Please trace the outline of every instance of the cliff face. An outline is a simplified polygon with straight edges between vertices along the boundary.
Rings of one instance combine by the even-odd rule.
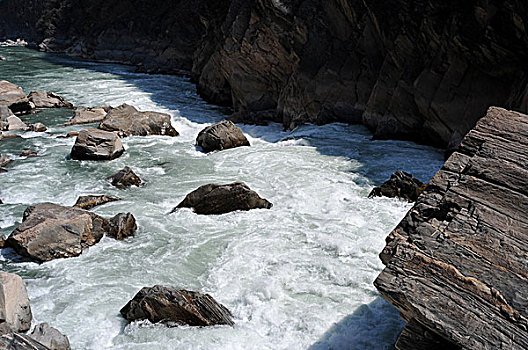
[[[528,38],[525,26],[528,20],[528,5],[521,0],[423,1],[395,0],[382,1],[330,0],[184,0],[154,4],[142,1],[30,1],[31,5],[21,6],[21,0],[5,0],[0,16],[12,28],[20,28],[39,41],[46,39],[44,48],[101,60],[110,60],[140,65],[145,72],[174,72],[191,71],[202,96],[210,102],[234,106],[234,119],[247,122],[269,120],[278,121],[291,128],[302,123],[323,123],[338,121],[366,124],[378,138],[403,138],[444,147],[456,145],[491,104],[524,111],[528,111]]]
[[[397,307],[408,324],[397,344],[398,349],[462,348],[467,349],[528,349],[528,271],[526,267],[528,236],[528,186],[526,180],[528,176],[528,116],[491,107],[487,114],[463,140],[458,151],[454,153],[432,180],[415,205],[387,239],[387,245],[380,256],[386,267],[374,283],[385,298]]]

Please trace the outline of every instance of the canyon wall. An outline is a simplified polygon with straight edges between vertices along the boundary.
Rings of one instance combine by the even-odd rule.
[[[5,0],[0,6],[0,18],[5,36],[18,31],[39,42],[44,50],[59,51],[92,59],[130,63],[147,72],[191,73],[201,95],[210,102],[234,107],[233,120],[248,122],[277,121],[290,128],[306,122],[320,124],[336,121],[366,124],[376,137],[409,139],[442,147],[455,147],[491,104],[523,111],[528,111],[528,38],[525,25],[528,19],[528,5],[521,0],[423,1],[395,0],[380,1],[358,0],[184,0],[167,2],[54,0],[38,1]]]

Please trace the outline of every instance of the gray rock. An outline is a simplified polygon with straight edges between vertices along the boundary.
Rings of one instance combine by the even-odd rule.
[[[120,312],[127,321],[148,320],[153,323],[163,323],[170,326],[183,325],[195,326],[234,325],[230,311],[225,307],[217,302],[209,295],[191,291],[181,290],[160,286],[146,287],[140,290],[129,303],[122,308]]]
[[[6,118],[7,128],[3,129],[7,131],[12,131],[19,130],[26,131],[30,129],[30,126],[29,126],[25,123],[18,117],[13,115]]]
[[[524,297],[528,290],[528,283],[526,263],[528,234],[528,169],[528,116],[498,108],[492,107],[488,112],[465,137],[460,145],[433,178],[414,206],[386,240],[387,245],[379,256],[386,267],[374,282],[383,297],[398,308],[403,318],[411,324],[399,344],[417,343],[428,338],[435,343],[439,337],[452,346],[464,349],[528,349],[528,299]],[[412,324],[416,324],[436,337],[422,337]]]
[[[30,111],[31,107],[28,99],[23,90],[19,87],[7,81],[0,80],[0,105],[6,105],[12,112],[17,113],[26,113]]]
[[[120,136],[124,137],[133,135],[138,136],[155,135],[178,136],[178,132],[172,127],[170,115],[156,112],[140,112],[132,106],[125,104],[113,109],[107,114],[98,127],[103,130],[118,132]]]
[[[7,105],[4,105],[0,104],[0,129],[1,131],[8,130],[9,125],[7,119],[10,117],[14,116],[14,115]]]
[[[137,229],[136,221],[134,216],[130,213],[120,213],[112,218],[106,221],[105,231],[108,236],[118,240],[122,240],[134,236]]]
[[[101,122],[104,118],[108,112],[104,108],[100,107],[101,108],[96,108],[78,107],[75,111],[74,115],[71,120],[64,125],[77,125],[82,124],[97,123]]]
[[[28,336],[23,334],[17,333],[10,333],[0,336],[0,350],[50,350],[50,349]]]
[[[43,124],[39,122],[36,122],[38,123],[28,125],[29,129],[29,130],[37,132],[45,132],[47,129],[47,127]]]
[[[15,274],[0,271],[0,334],[4,334],[12,332],[24,332],[30,330],[32,317],[30,304],[25,285],[21,277]]]
[[[243,146],[250,146],[250,144],[240,128],[228,120],[225,120],[207,127],[198,134],[197,143],[205,152],[209,152],[217,150],[221,150]]]
[[[125,167],[117,173],[106,178],[111,181],[112,185],[119,188],[127,188],[133,186],[141,186],[143,183],[141,179],[133,172],[131,168]]]
[[[270,209],[273,205],[268,201],[261,198],[257,193],[253,191],[243,182],[237,182],[229,184],[223,185],[214,184],[210,184],[202,186],[187,195],[183,201],[173,210],[173,212],[180,208],[193,208],[195,213],[200,214],[222,214],[238,210],[246,211],[253,209]]]
[[[124,152],[124,148],[120,139],[115,133],[100,130],[91,128],[83,130],[80,132],[72,149],[71,154],[71,158],[75,160],[111,160],[120,157]]]
[[[78,198],[74,206],[81,209],[88,210],[106,203],[121,200],[121,198],[115,196],[103,195],[89,195],[87,196],[82,196]]]
[[[34,104],[35,108],[73,108],[73,106],[70,102],[66,101],[63,97],[53,92],[31,91],[28,97],[29,101]]]
[[[70,345],[68,337],[62,334],[61,332],[45,323],[41,323],[36,326],[30,335],[33,339],[37,341],[51,350],[70,350]]]
[[[402,171],[398,171],[391,175],[390,179],[378,187],[376,187],[370,192],[369,197],[381,197],[400,198],[412,202],[416,201],[418,197],[426,187],[426,185],[409,174]]]

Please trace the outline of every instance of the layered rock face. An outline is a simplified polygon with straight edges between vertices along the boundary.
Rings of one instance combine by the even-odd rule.
[[[65,52],[96,60],[109,60],[135,64],[148,71],[175,72],[190,71],[201,95],[213,103],[233,105],[236,120],[247,122],[278,121],[291,128],[302,123],[325,123],[335,121],[364,123],[380,138],[403,138],[444,147],[455,146],[491,104],[528,111],[527,71],[528,39],[525,26],[528,20],[528,9],[521,0],[423,1],[394,0],[388,1],[317,0],[184,0],[168,4],[153,4],[137,1],[33,1],[7,0],[0,7],[0,21],[7,23],[5,32],[20,30],[39,42],[45,40],[42,49]]]
[[[463,140],[458,150],[452,154],[441,170],[436,174],[415,205],[387,239],[387,245],[380,256],[386,267],[374,283],[382,295],[399,309],[403,318],[409,323],[397,344],[397,349],[430,348],[441,341],[445,345],[438,348],[497,349],[528,349],[528,301],[525,296],[528,289],[528,271],[526,267],[526,248],[528,240],[528,189],[526,179],[528,175],[528,116],[498,108],[490,108],[487,114]],[[424,347],[423,342],[429,342],[430,346]]]

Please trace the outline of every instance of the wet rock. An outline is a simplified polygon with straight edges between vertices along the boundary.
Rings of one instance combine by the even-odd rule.
[[[416,201],[419,195],[423,192],[427,185],[416,179],[412,175],[402,171],[396,171],[391,177],[391,178],[380,186],[375,188],[370,192],[369,197],[379,197],[400,198],[412,202]]]
[[[30,334],[31,338],[37,341],[51,350],[70,350],[70,344],[67,336],[63,335],[61,332],[45,323],[40,323],[42,324],[38,324]]]
[[[2,200],[0,198],[0,204],[4,204]],[[0,246],[0,248],[3,248],[3,246]],[[2,236],[2,238],[3,238],[3,237]]]
[[[66,100],[61,96],[53,92],[31,91],[28,97],[29,101],[34,104],[35,108],[73,108],[73,104],[72,104]]]
[[[8,59],[6,57],[2,56],[0,56],[0,61],[5,61]]]
[[[30,337],[30,336],[18,333],[9,333],[1,336],[0,339],[0,349],[5,350],[51,350]]]
[[[100,129],[108,131],[114,131],[118,132],[120,136],[124,137],[133,135],[138,136],[155,135],[178,136],[178,132],[172,127],[170,115],[156,112],[139,112],[135,107],[125,104],[113,109],[107,114],[99,126]]]
[[[243,146],[250,146],[250,144],[240,128],[228,120],[225,120],[207,127],[198,134],[197,141],[197,145],[201,147],[205,152],[209,152],[217,150],[221,150]]]
[[[253,209],[270,209],[273,205],[268,201],[261,198],[257,193],[253,191],[243,182],[237,182],[225,185],[211,184],[205,185],[188,194],[185,198],[173,211],[179,208],[193,208],[195,213],[200,214],[222,214],[238,210],[246,211]]]
[[[127,166],[121,170],[117,173],[106,178],[111,181],[112,185],[119,188],[127,188],[133,186],[141,186],[143,183],[141,179],[132,171],[132,169]]]
[[[29,148],[25,148],[20,155],[20,157],[34,157],[38,156],[38,153],[34,151]]]
[[[120,213],[112,218],[107,220],[105,228],[108,236],[118,240],[122,240],[134,236],[137,229],[137,226],[135,218],[131,213]]]
[[[93,208],[110,202],[117,201],[121,200],[121,198],[115,196],[103,195],[89,195],[87,196],[82,196],[78,198],[74,206],[81,209],[88,210]]]
[[[439,337],[452,348],[471,349],[528,349],[528,301],[524,296],[528,290],[526,259],[528,252],[528,189],[527,185],[528,143],[528,115],[493,107],[487,113],[465,137],[459,147],[435,175],[410,211],[390,234],[380,257],[385,267],[374,283],[381,295],[399,309],[401,316],[409,323],[399,343],[403,345],[427,340],[430,344],[423,349],[433,348]],[[423,330],[426,330],[435,337],[422,337]],[[422,330],[417,332],[417,323]]]
[[[98,123],[102,121],[105,117],[108,112],[105,108],[102,107],[96,108],[78,107],[75,111],[74,115],[71,120],[64,125],[74,125],[94,123]]]
[[[69,132],[67,133],[69,134],[64,135],[60,135],[56,137],[58,138],[66,138],[77,137],[79,134],[79,132],[73,131]]]
[[[38,123],[28,125],[29,129],[30,130],[36,132],[45,132],[47,129],[47,127],[43,124],[39,122],[36,122]]]
[[[148,320],[153,323],[163,323],[170,326],[183,325],[195,326],[234,325],[230,311],[225,307],[217,302],[209,295],[191,291],[181,290],[160,286],[142,288],[130,302],[121,309],[122,316],[129,322],[143,320]]]
[[[24,332],[30,330],[32,317],[30,305],[25,285],[21,277],[15,274],[0,271],[0,334],[3,334],[13,332]]]
[[[5,169],[1,168],[0,168],[0,174],[3,173],[9,172]]]
[[[0,167],[4,167],[10,163],[13,161],[10,158],[3,154],[0,154]]]
[[[32,109],[30,105],[29,101],[23,90],[19,87],[7,81],[0,80],[0,105],[5,105],[14,113],[27,113]]]
[[[124,148],[120,139],[115,133],[100,130],[91,128],[83,130],[80,132],[72,149],[71,154],[71,158],[75,160],[111,160],[120,157],[124,152]]]

